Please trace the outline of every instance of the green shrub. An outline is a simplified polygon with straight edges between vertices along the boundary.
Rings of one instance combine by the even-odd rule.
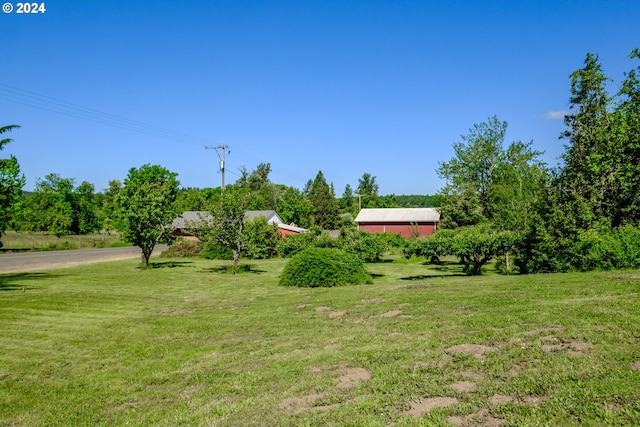
[[[286,265],[280,278],[280,284],[284,286],[311,287],[331,287],[372,283],[371,276],[366,272],[363,261],[356,256],[337,249],[327,248],[309,248],[292,257]]]
[[[311,233],[300,233],[302,234],[292,235],[286,236],[277,244],[276,249],[279,255],[283,258],[289,258],[306,249],[310,247],[312,243],[315,239],[315,236]]]
[[[241,255],[251,259],[266,259],[271,258],[277,255],[276,247],[280,239],[276,225],[268,223],[266,218],[261,216],[256,218],[252,221],[246,222],[242,233],[244,242],[244,246],[241,252]]]
[[[208,242],[203,245],[201,256],[206,259],[231,260],[233,259],[233,254],[231,249],[221,244]]]
[[[640,265],[640,230],[630,225],[615,229],[604,231],[593,229],[586,230],[580,233],[571,255],[571,267],[576,270],[585,271],[634,268]]]
[[[317,248],[335,248],[339,247],[339,242],[335,239],[330,237],[326,231],[318,231],[318,233],[308,232],[295,235],[286,236],[277,244],[276,249],[279,255],[284,258],[289,258],[304,250],[312,247]]]
[[[163,257],[193,257],[200,256],[203,249],[203,245],[202,242],[198,242],[190,241],[180,238],[171,245],[160,255]]]
[[[388,249],[388,239],[380,233],[369,233],[361,230],[342,228],[339,240],[340,248],[359,257],[362,261],[370,263],[381,262],[382,258]]]

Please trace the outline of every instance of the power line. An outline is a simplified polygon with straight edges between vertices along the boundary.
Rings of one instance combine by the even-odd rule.
[[[148,135],[194,145],[211,144],[211,140],[156,126],[79,105],[58,99],[14,87],[0,83],[0,99],[71,117]]]

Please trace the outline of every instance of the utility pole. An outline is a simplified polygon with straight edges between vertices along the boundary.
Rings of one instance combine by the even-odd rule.
[[[222,154],[218,154],[218,155],[220,159],[220,165],[221,179],[222,177],[221,184],[221,189],[223,193],[225,189],[225,150],[229,147],[226,145],[223,145],[219,146],[205,146],[205,149],[215,149],[217,154],[217,150],[220,149]]]

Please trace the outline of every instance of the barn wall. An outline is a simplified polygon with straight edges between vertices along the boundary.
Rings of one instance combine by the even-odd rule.
[[[435,232],[437,226],[433,223],[411,224],[401,223],[359,223],[358,229],[372,233],[379,232],[388,232],[394,234],[399,234],[403,237],[412,237],[412,231],[417,229],[420,237],[431,235]]]
[[[294,231],[281,228],[278,228],[278,232],[281,238],[283,238],[286,236],[299,234],[299,233]]]

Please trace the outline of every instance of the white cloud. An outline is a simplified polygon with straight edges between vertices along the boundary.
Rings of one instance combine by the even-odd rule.
[[[559,111],[551,111],[546,113],[545,118],[549,120],[553,120],[562,119],[567,115],[570,114],[566,111],[563,110]]]

